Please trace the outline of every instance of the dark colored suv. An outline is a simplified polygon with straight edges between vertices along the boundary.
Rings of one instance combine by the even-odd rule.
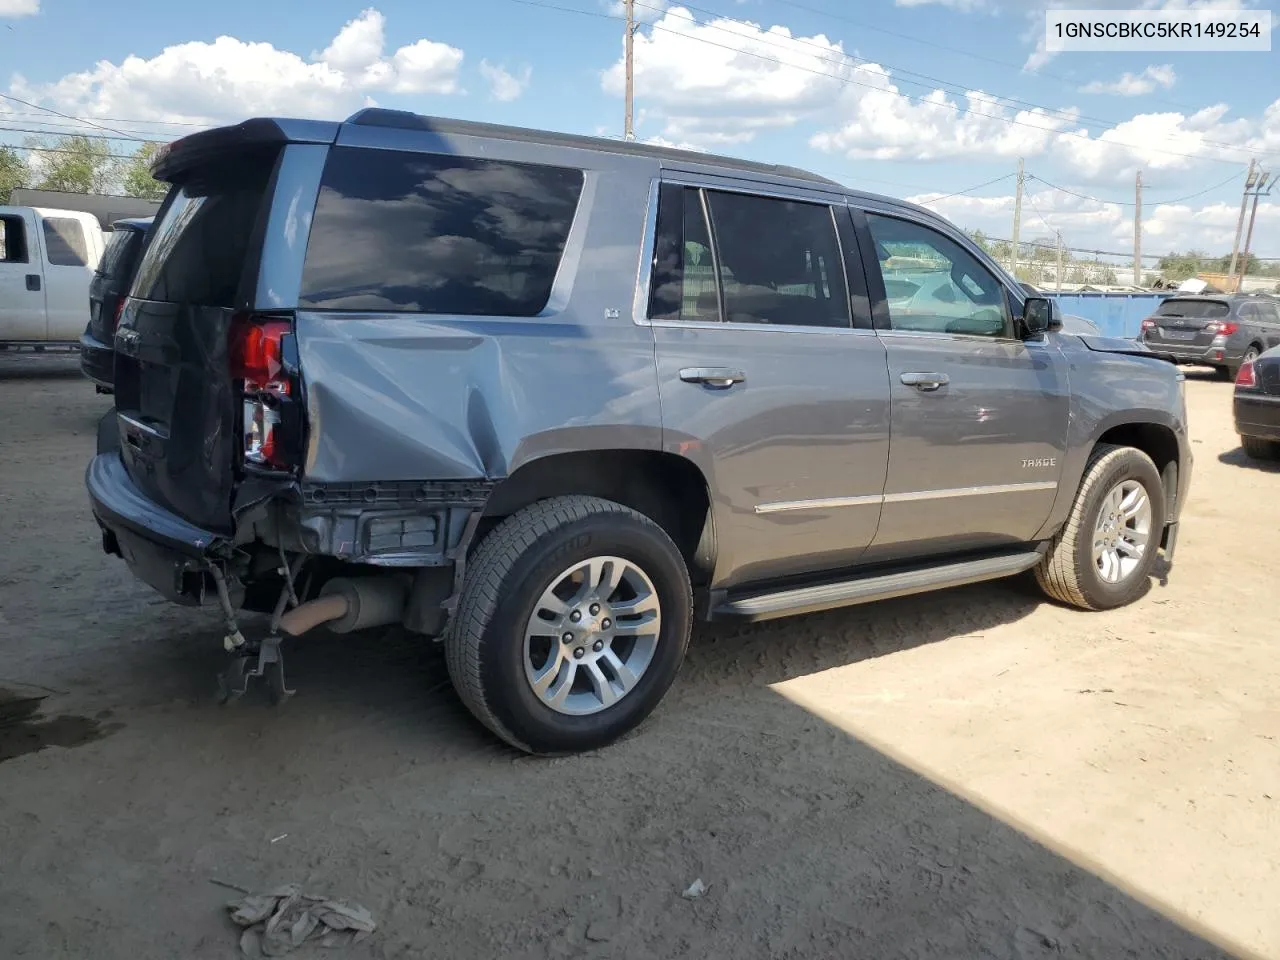
[[[103,420],[86,487],[108,552],[123,557],[138,577],[177,603],[217,603],[226,618],[224,694],[236,697],[254,675],[285,696],[280,641],[322,624],[337,632],[392,624],[443,641],[450,675],[463,701],[490,730],[518,748],[545,754],[595,748],[632,729],[657,705],[677,676],[695,620],[763,620],[1034,571],[1047,596],[1086,610],[1112,609],[1142,596],[1161,548],[1170,559],[1192,467],[1180,373],[1134,341],[1065,333],[1052,301],[1030,296],[955,226],[923,207],[850,189],[809,172],[640,144],[435,119],[375,108],[341,123],[261,119],[180,139],[160,154],[153,173],[171,185],[116,333],[115,410]],[[240,610],[270,614],[265,630],[245,638]]]
[[[1223,377],[1234,378],[1240,366],[1280,342],[1280,301],[1267,295],[1179,295],[1164,300],[1153,314],[1142,322],[1140,340],[1159,356],[1176,363],[1214,366]]]
[[[90,283],[90,321],[80,341],[81,368],[84,375],[96,385],[99,393],[110,393],[112,389],[114,362],[113,338],[118,319],[144,250],[147,235],[154,218],[130,218],[116,221],[100,262]]]

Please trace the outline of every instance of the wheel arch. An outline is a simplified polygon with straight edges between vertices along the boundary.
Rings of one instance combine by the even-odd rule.
[[[691,459],[661,451],[626,448],[554,453],[526,461],[496,486],[485,507],[473,543],[478,543],[499,521],[532,504],[555,496],[574,495],[592,496],[620,503],[652,519],[671,537],[685,559],[695,586],[709,582],[715,559],[715,542],[709,485],[701,469]]]
[[[1177,505],[1181,451],[1177,436],[1172,427],[1152,421],[1143,421],[1117,424],[1102,432],[1093,445],[1094,449],[1103,444],[1135,448],[1150,457],[1161,477],[1165,495],[1165,517],[1177,516]]]

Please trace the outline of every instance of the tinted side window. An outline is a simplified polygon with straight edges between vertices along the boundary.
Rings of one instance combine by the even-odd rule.
[[[665,184],[661,187],[657,220],[649,315],[651,319],[720,321],[718,292],[709,234],[699,189]]]
[[[895,330],[1001,337],[1010,334],[1010,321],[1004,287],[981,263],[960,245],[936,230],[913,222],[868,213],[868,221],[885,287],[891,327]]]
[[[1275,323],[1280,323],[1280,308],[1273,304],[1257,304],[1256,307],[1259,316],[1264,322]]]
[[[252,238],[267,190],[276,155],[232,156],[213,168],[193,171],[168,198],[161,217],[152,224],[153,239],[143,257],[132,288],[132,296],[140,299],[218,307],[233,307],[244,275]]]
[[[500,161],[341,147],[332,149],[322,179],[303,272],[299,305],[310,308],[528,317],[539,314],[547,304],[582,189],[582,170]]]
[[[49,264],[61,266],[86,266],[88,262],[88,252],[86,240],[81,222],[75,219],[63,218],[45,218],[43,222],[43,232],[46,248],[46,257]]]
[[[715,237],[723,294],[725,318],[731,322],[833,327],[851,326],[850,306],[841,255],[831,208],[826,205],[710,191],[706,194]]]
[[[21,217],[8,216],[0,218],[0,263],[15,263],[24,264],[28,262],[25,225]]]

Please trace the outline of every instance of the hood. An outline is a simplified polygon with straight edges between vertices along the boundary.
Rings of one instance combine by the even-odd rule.
[[[1144,343],[1131,339],[1093,335],[1077,334],[1078,339],[1089,349],[1096,352],[1100,352],[1151,357],[1156,356]]]

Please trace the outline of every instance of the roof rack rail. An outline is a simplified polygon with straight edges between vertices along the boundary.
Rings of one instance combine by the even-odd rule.
[[[842,190],[847,189],[836,181],[797,167],[771,164],[631,141],[570,134],[483,122],[426,116],[403,110],[373,107],[363,109],[350,116],[345,122],[354,126],[377,127],[536,143],[714,166],[828,185]]]

